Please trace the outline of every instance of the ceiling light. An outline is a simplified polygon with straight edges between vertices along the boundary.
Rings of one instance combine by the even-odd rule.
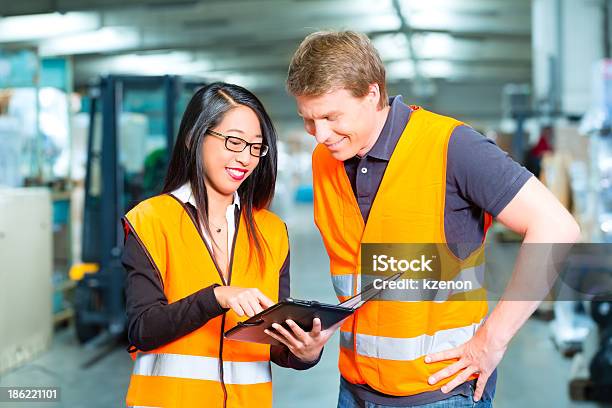
[[[98,14],[94,13],[74,12],[62,14],[55,13],[8,17],[0,19],[0,43],[34,41],[56,36],[98,29],[100,26],[100,20]]]

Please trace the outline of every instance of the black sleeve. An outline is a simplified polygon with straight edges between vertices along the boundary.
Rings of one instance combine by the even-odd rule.
[[[467,126],[459,126],[454,130],[448,146],[447,174],[456,185],[458,190],[462,197],[496,217],[514,197],[532,175],[528,170],[516,162],[505,152],[498,147],[494,142]]]
[[[122,262],[127,272],[125,289],[128,326],[128,337],[130,346],[142,351],[152,350],[188,334],[202,326],[211,319],[223,314],[226,310],[219,305],[213,291],[216,284],[202,289],[176,302],[169,304],[165,295],[160,277],[140,244],[133,233],[129,233],[126,239],[122,257]]]
[[[270,358],[272,362],[281,367],[294,369],[297,370],[306,370],[316,365],[320,361],[323,351],[315,361],[311,362],[305,362],[301,360],[293,354],[290,351],[285,345],[279,345],[277,346],[271,346],[270,353]],[[288,253],[280,272],[279,281],[279,300],[290,297],[290,255]]]

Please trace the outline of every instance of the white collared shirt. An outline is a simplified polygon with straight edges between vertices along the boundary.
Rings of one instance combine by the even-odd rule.
[[[227,248],[228,260],[231,259],[232,253],[231,254],[235,231],[235,205],[240,209],[240,199],[236,190],[233,196],[233,202],[226,208],[226,218],[228,230],[227,233]],[[189,181],[179,188],[171,192],[172,195],[184,203],[189,203],[197,208],[194,196]],[[213,248],[211,239],[200,220],[200,227],[203,236],[209,248]]]

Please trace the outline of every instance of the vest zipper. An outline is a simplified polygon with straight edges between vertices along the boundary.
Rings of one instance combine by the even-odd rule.
[[[350,194],[352,207],[358,214],[363,223],[363,229],[360,241],[360,246],[363,240],[367,226],[367,222],[364,218],[355,195],[356,193],[352,188],[351,184],[343,164],[339,163],[338,166],[338,172],[341,173],[340,177],[348,187]],[[354,313],[351,330],[353,337],[353,342],[352,347],[355,362],[358,357],[356,343],[357,345],[357,325],[359,310]],[[358,293],[357,286],[358,282],[357,279],[361,279],[361,271],[357,274],[352,274],[353,278],[353,296]],[[358,364],[356,364],[356,369],[362,379],[363,377]],[[373,207],[376,196],[375,194],[370,211]]]
[[[224,394],[224,400],[223,407],[226,408],[228,396],[226,386],[224,380],[223,357],[224,332],[226,317],[225,313],[222,318],[221,330],[220,335],[219,364],[219,371],[222,389]],[[231,286],[231,281],[235,248],[237,240],[240,224],[241,211],[238,211],[238,221],[234,235],[233,239],[232,246],[231,254],[229,262],[229,270],[228,275],[227,286]],[[225,282],[221,273],[215,261],[215,265],[222,278],[223,282]]]
[[[199,224],[187,208],[186,204],[171,194],[168,194],[179,203],[190,218],[196,230],[200,236],[202,241],[207,249],[215,267],[224,286],[230,286],[235,248],[239,231],[241,215],[241,209],[237,211],[238,220],[235,231],[232,244],[231,256],[229,262],[229,269],[227,283],[216,261],[212,250],[207,243],[200,228]],[[219,369],[220,381],[224,396],[223,408],[227,408],[227,401],[228,397],[227,390],[224,380],[223,359],[223,347],[224,331],[226,318],[226,314],[223,314],[220,334],[219,363]]]
[[[223,336],[225,324],[225,319],[226,315],[223,313],[221,328],[220,340],[219,359],[219,371],[220,379],[222,390],[224,395],[223,406],[225,408],[227,407],[227,402],[228,396],[226,386],[224,380],[223,357]]]

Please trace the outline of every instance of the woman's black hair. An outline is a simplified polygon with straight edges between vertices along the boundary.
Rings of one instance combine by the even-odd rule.
[[[271,120],[258,98],[248,90],[237,85],[217,82],[208,85],[196,91],[187,106],[183,115],[162,191],[162,193],[170,193],[189,181],[195,199],[198,216],[210,236],[208,212],[208,198],[205,183],[205,172],[203,164],[202,146],[208,130],[218,125],[228,111],[239,106],[245,106],[253,110],[259,120],[264,144],[269,147],[267,154],[259,159],[259,162],[250,176],[240,185],[238,192],[246,223],[246,229],[249,239],[255,246],[260,264],[263,260],[262,240],[253,216],[253,210],[267,208],[273,198],[277,171],[277,136]]]

